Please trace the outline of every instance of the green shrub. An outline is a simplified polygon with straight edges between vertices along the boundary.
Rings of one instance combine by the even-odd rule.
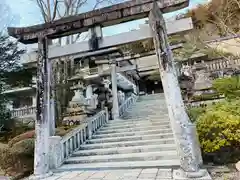
[[[196,124],[200,142],[204,157],[213,157],[215,158],[210,160],[219,163],[235,162],[235,161],[239,160],[240,156],[240,100],[234,100],[232,101],[228,101],[221,103],[219,103],[213,106],[208,108],[206,112],[201,114],[199,118],[197,118]]]
[[[34,140],[35,139],[31,138],[30,139],[26,139],[18,142],[11,147],[4,148],[0,149],[0,160],[1,158],[0,164],[0,168],[7,174],[16,178],[17,179],[27,176],[31,174],[33,170],[34,156]]]
[[[29,126],[29,122],[26,123],[26,121],[26,120],[23,120],[22,121],[14,119],[10,119],[9,121],[8,119],[8,125],[4,127],[7,127],[7,131],[5,133],[1,133],[0,131],[0,142],[4,142],[4,143],[9,141],[9,139],[11,139],[26,132],[33,130],[33,127]],[[24,121],[25,121],[24,123],[23,121]],[[1,136],[2,134],[2,138]]]
[[[217,79],[213,82],[213,89],[214,89],[219,93],[224,95],[225,97],[230,98],[240,97],[240,77],[238,76],[234,76],[232,77]]]
[[[206,112],[206,107],[191,107],[187,109],[188,114],[192,122],[195,122],[198,118],[200,116],[204,113]]]
[[[214,93],[210,94],[196,95],[192,96],[192,100],[195,101],[201,101],[212,100],[220,98],[219,97],[219,93]]]
[[[56,128],[56,134],[55,132],[56,136],[63,136],[67,134],[72,131],[72,130],[78,126],[80,125],[75,125],[73,126],[61,126]]]
[[[31,130],[31,131],[26,132],[15,137],[8,142],[8,145],[11,147],[15,144],[19,142],[20,141],[31,138],[34,138],[35,134],[35,130]]]
[[[15,132],[15,136],[19,135],[26,132],[35,129],[29,124],[33,121],[28,122],[25,120],[19,121],[21,120],[17,120],[16,123],[14,130]],[[27,122],[24,122],[25,121]]]
[[[14,154],[25,155],[30,157],[34,157],[34,145],[35,141],[34,138],[27,138],[29,139],[25,139],[18,142],[12,146],[12,152],[16,153]]]

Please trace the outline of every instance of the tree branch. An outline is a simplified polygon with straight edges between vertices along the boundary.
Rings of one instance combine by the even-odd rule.
[[[53,14],[52,21],[55,20],[57,12],[58,4],[58,0],[55,0],[54,3],[54,7]]]

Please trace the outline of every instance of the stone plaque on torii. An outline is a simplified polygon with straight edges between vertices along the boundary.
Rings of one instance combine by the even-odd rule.
[[[196,137],[191,135],[195,133],[194,129],[190,127],[189,119],[184,109],[179,87],[174,74],[174,68],[171,61],[172,57],[171,51],[167,42],[166,35],[166,30],[165,23],[161,15],[161,11],[165,13],[181,9],[188,6],[189,0],[134,0],[115,5],[70,17],[64,18],[50,23],[42,24],[24,28],[8,28],[9,35],[16,38],[24,44],[39,43],[38,57],[37,84],[37,108],[35,128],[36,134],[35,148],[34,173],[35,177],[42,177],[50,175],[49,166],[49,144],[48,140],[49,136],[50,106],[50,91],[51,83],[49,79],[49,71],[50,63],[48,53],[48,43],[49,39],[54,39],[86,31],[91,28],[92,41],[93,39],[96,43],[89,49],[94,51],[99,48],[98,44],[99,37],[97,33],[99,28],[133,20],[144,18],[151,12],[150,16],[156,50],[159,61],[160,68],[166,99],[168,106],[169,114],[174,130],[175,137],[178,141],[178,146],[181,157],[181,167],[182,171],[176,171],[174,179],[199,179],[205,175],[205,171],[198,169],[201,162],[201,155],[198,156],[196,153],[200,153],[198,145],[194,146]],[[177,89],[170,89],[168,93],[169,86]],[[112,68],[115,74],[116,68]],[[180,117],[176,117],[176,112]],[[175,102],[172,100],[176,97]],[[160,26],[160,29],[155,28]]]

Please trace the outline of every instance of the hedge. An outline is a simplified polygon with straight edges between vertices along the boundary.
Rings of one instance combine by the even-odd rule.
[[[230,162],[237,162],[240,158],[240,100],[234,100],[230,101],[226,101],[212,106],[207,109],[204,113],[200,113],[200,117],[196,117],[196,124],[203,155],[207,161],[209,161],[222,164]]]

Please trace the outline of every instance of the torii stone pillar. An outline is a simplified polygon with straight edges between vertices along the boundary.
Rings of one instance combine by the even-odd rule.
[[[52,62],[48,61],[48,85],[49,83],[48,92],[48,98],[49,98],[48,100],[50,104],[50,106],[48,108],[48,115],[49,113],[48,117],[50,118],[49,121],[49,126],[50,126],[49,130],[50,136],[54,136],[56,131],[55,126],[56,126],[55,117],[55,80],[53,74],[53,69],[54,67],[52,66]]]
[[[113,59],[109,59],[109,63],[111,64],[111,72],[112,88],[113,104],[112,113],[114,121],[115,120],[119,118],[119,109],[117,88],[117,84],[116,69],[116,61]]]
[[[51,85],[49,79],[49,66],[50,64],[48,58],[48,41],[47,37],[39,37],[38,48],[37,74],[37,93],[36,97],[37,101],[36,108],[36,113],[35,132],[36,136],[35,141],[34,164],[34,176],[30,177],[30,179],[40,179],[52,175],[49,171],[49,149],[50,119],[49,115],[50,109],[50,91],[49,89]]]
[[[191,179],[198,180],[202,179],[207,180],[211,178],[206,170],[199,168],[202,164],[202,159],[199,144],[197,139],[195,126],[191,123],[185,109],[184,102],[183,103],[181,92],[178,81],[175,67],[174,66],[173,55],[168,42],[165,22],[161,12],[158,6],[155,2],[149,16],[149,21],[152,31],[156,53],[158,60],[160,73],[164,91],[166,101],[168,109],[169,116],[172,126],[174,132],[174,136],[178,147],[178,151],[180,156],[180,169],[174,170],[173,177],[174,180],[183,180]]]

